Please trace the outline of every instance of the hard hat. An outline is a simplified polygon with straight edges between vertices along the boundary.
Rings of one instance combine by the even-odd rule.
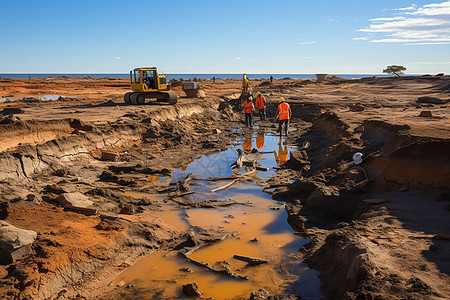
[[[362,162],[362,158],[363,154],[359,152],[355,153],[353,156],[353,160],[356,165],[358,165]]]
[[[259,92],[255,93],[258,95],[261,95],[261,93]]]
[[[279,100],[279,102],[284,102],[285,101],[283,97],[282,96]]]
[[[250,95],[249,100],[252,100],[252,96],[251,97]]]

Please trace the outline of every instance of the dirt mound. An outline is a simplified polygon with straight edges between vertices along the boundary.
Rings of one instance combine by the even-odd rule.
[[[408,125],[397,125],[388,123],[383,121],[373,120],[368,120],[363,122],[364,131],[362,135],[361,134],[361,139],[367,141],[367,145],[364,149],[364,153],[372,153],[376,151],[381,151],[381,153],[389,152],[392,148],[393,142],[398,146],[405,137],[405,135],[410,128]]]
[[[301,119],[305,121],[310,122],[314,119],[321,114],[322,108],[318,105],[310,103],[300,103],[294,102],[290,104],[292,112],[292,117]]]
[[[25,112],[22,109],[18,108],[4,108],[1,112],[0,110],[0,114],[6,115],[13,114],[21,114]]]
[[[417,101],[415,102],[419,103],[423,103],[440,104],[445,104],[449,102],[449,100],[446,100],[434,97],[426,96],[422,97],[419,97]]]
[[[313,127],[312,128],[321,130],[327,133],[333,140],[337,140],[344,137],[348,137],[351,135],[348,131],[349,126],[344,122],[334,113],[327,112],[314,119],[312,123]]]
[[[448,80],[436,85],[432,88],[437,89],[443,91],[445,91],[450,90],[450,80]]]
[[[259,87],[264,87],[272,85],[273,84],[269,81],[264,81],[266,82],[262,82],[262,83],[257,86]]]
[[[450,189],[450,162],[449,158],[450,148],[450,140],[417,139],[411,138],[408,143],[394,148],[391,153],[374,157],[367,162],[368,171],[375,179],[382,179],[386,182],[394,182],[401,185],[406,184],[410,187],[421,188],[429,187]]]

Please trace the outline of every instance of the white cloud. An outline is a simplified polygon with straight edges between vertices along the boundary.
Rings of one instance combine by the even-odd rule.
[[[371,19],[368,21],[379,22],[391,21],[400,20],[404,20],[407,18],[403,17],[393,17],[389,18],[377,18]]]
[[[241,58],[240,57],[236,57],[235,60],[241,60]]]
[[[360,37],[358,38],[352,38],[352,40],[368,40],[368,37]]]
[[[317,42],[313,41],[308,41],[310,42],[301,42],[298,44],[303,45],[314,44]]]
[[[417,6],[413,4],[414,5],[412,5],[409,7],[395,9],[393,10],[403,11],[412,10],[416,9]]]
[[[408,12],[405,14],[411,15],[432,16],[437,16],[441,15],[446,16],[450,15],[450,1],[449,1],[441,3],[424,5],[424,6],[417,9],[416,11],[412,12]]]
[[[122,59],[120,58],[122,57],[116,57],[113,59],[118,60]]]
[[[380,18],[371,19],[372,24],[364,28],[357,31],[381,35],[384,37],[374,37],[370,42],[383,43],[413,43],[409,45],[441,44],[445,44],[450,41],[450,1],[445,2],[425,5],[419,7],[414,5],[410,7],[397,9],[403,16]]]

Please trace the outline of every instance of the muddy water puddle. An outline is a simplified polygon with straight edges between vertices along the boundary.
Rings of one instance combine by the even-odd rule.
[[[168,204],[162,205],[158,216],[163,222],[180,230],[195,227],[210,229],[221,232],[236,232],[236,236],[199,248],[188,255],[189,259],[213,265],[223,264],[234,274],[239,274],[242,279],[231,278],[207,269],[192,262],[174,251],[170,252],[154,252],[126,270],[115,280],[114,284],[132,286],[123,294],[129,299],[155,299],[186,298],[182,291],[182,285],[195,282],[206,298],[223,299],[248,299],[251,292],[264,288],[272,294],[297,293],[306,299],[317,299],[321,297],[317,272],[309,269],[302,261],[298,249],[309,239],[298,236],[287,223],[287,214],[283,203],[272,200],[270,196],[262,191],[262,187],[255,183],[236,184],[227,189],[214,192],[212,190],[231,181],[219,181],[215,182],[196,180],[190,189],[196,193],[188,196],[191,201],[214,199],[220,202],[233,201],[240,204],[215,209],[205,208],[182,209],[174,205]],[[232,175],[231,165],[237,158],[236,148],[247,150],[255,148],[262,153],[258,159],[262,167],[268,168],[267,172],[258,172],[258,178],[265,179],[275,174],[273,167],[280,165],[280,161],[287,160],[292,149],[286,145],[285,140],[275,136],[262,133],[252,132],[243,135],[235,147],[221,152],[205,155],[182,166],[173,172],[173,181],[182,179],[189,173],[198,174],[199,178],[218,177],[226,177]],[[257,258],[268,262],[260,265],[250,266],[245,262],[235,258],[235,255]],[[155,212],[148,212],[150,218]],[[242,169],[241,174],[247,171]]]

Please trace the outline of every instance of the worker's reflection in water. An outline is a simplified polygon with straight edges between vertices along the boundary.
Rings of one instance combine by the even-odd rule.
[[[264,135],[260,133],[258,133],[256,139],[256,143],[257,149],[262,149],[264,146]]]
[[[280,166],[287,162],[289,154],[289,152],[286,144],[282,145],[283,143],[282,138],[280,138],[278,144],[279,148],[278,151],[278,155],[276,151],[274,151],[275,159],[278,166]]]
[[[243,143],[242,146],[243,150],[247,151],[251,151],[252,149],[252,137],[250,134],[250,137],[249,135]]]

